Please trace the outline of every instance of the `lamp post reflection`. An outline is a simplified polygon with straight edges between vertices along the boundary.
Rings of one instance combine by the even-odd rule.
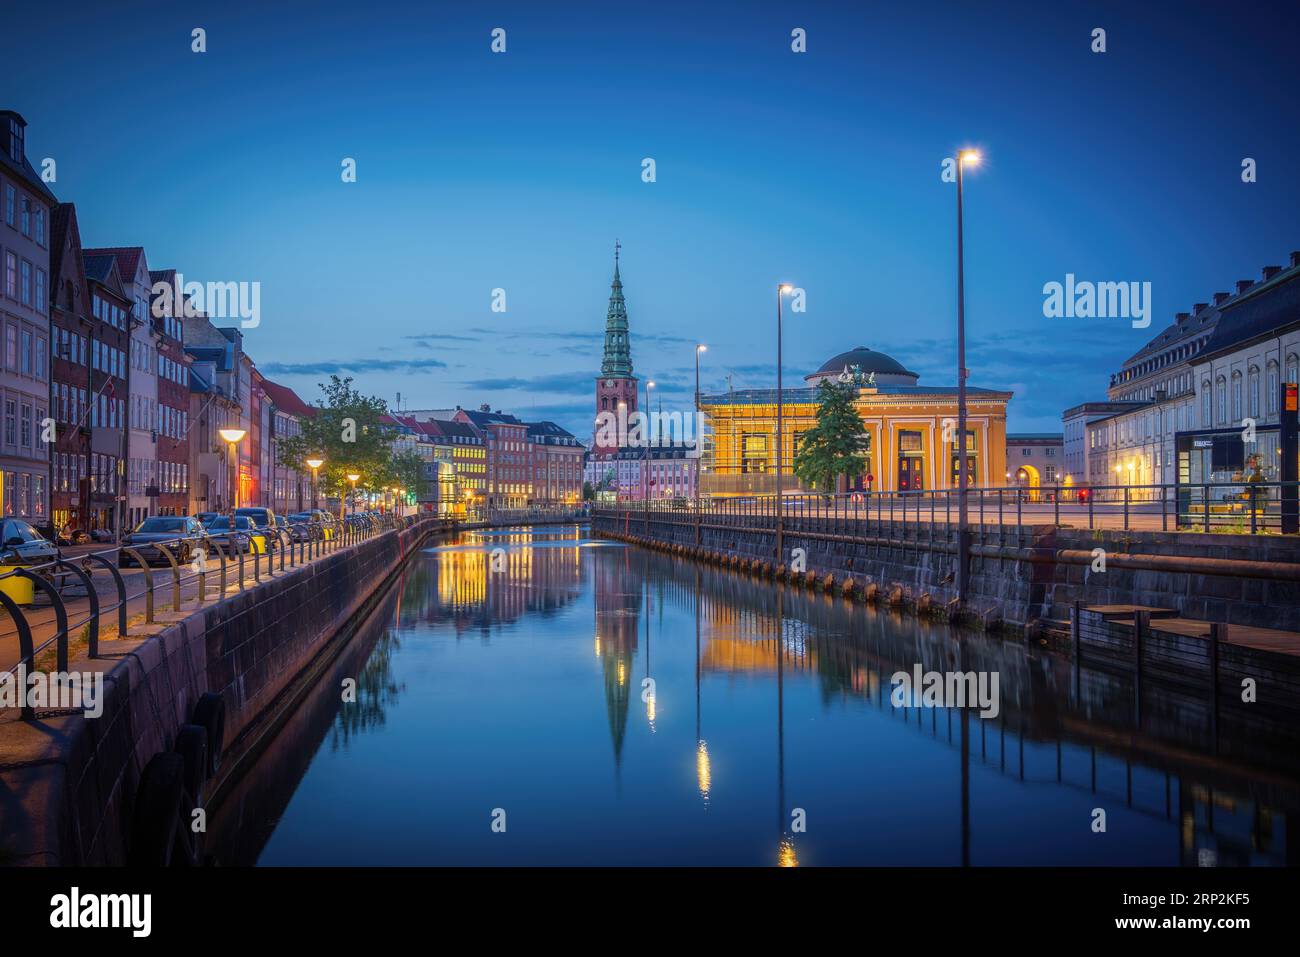
[[[650,674],[651,660],[650,596],[649,591],[650,583],[648,571],[648,554],[647,557],[647,566],[643,571],[643,577],[645,592],[645,618],[646,636],[645,679],[643,683],[643,699],[646,706],[647,718],[651,733],[655,733],[656,705],[655,684]]]
[[[781,836],[778,848],[778,867],[796,867],[798,863],[792,834],[787,825],[788,818],[786,805],[785,786],[783,707],[784,616],[783,609],[783,586],[778,582],[776,596],[776,648],[778,719],[777,723],[778,739],[778,832]]]
[[[701,723],[701,572],[697,565],[694,572],[695,659],[696,739],[696,761],[697,783],[706,811],[708,807],[711,787],[711,773],[710,758],[706,742],[702,736]]]

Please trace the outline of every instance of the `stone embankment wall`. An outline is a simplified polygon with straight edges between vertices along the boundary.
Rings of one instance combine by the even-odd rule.
[[[190,721],[195,702],[206,692],[220,693],[226,708],[224,752],[234,758],[276,710],[277,701],[362,613],[409,554],[431,535],[447,530],[439,521],[423,521],[408,529],[381,534],[200,609],[147,638],[103,641],[99,659],[72,661],[73,671],[104,671],[104,703],[102,716],[56,715],[25,723],[11,715],[0,728],[0,863],[42,865],[113,865],[126,861],[135,792],[143,769],[154,755],[173,747],[179,727]]]
[[[969,606],[973,620],[987,627],[1030,628],[1042,623],[1068,623],[1071,604],[1138,604],[1173,609],[1186,618],[1300,631],[1300,542],[1295,537],[1074,529],[1050,526],[982,526],[972,532]],[[699,521],[689,512],[604,508],[593,512],[593,533],[668,550],[770,577],[795,578],[811,586],[936,612],[946,610],[956,598],[957,537],[946,525],[914,521],[792,521],[783,532],[783,560],[777,561],[774,530],[761,526],[765,517]],[[797,548],[802,550],[802,572],[791,569]],[[1092,570],[1104,559],[1104,571]]]

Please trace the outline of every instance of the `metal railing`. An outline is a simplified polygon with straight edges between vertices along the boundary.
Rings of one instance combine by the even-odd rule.
[[[410,528],[427,516],[414,515],[401,517],[388,513],[381,515],[353,515],[332,523],[314,522],[245,531],[225,532],[104,548],[68,557],[60,549],[55,559],[32,565],[0,565],[0,604],[13,623],[14,631],[0,633],[0,641],[17,634],[18,660],[0,674],[17,675],[33,671],[38,657],[53,647],[57,672],[67,673],[70,654],[70,636],[79,631],[85,635],[89,659],[100,657],[101,626],[107,615],[114,615],[118,638],[132,637],[127,606],[143,598],[144,625],[156,625],[158,599],[170,592],[170,611],[179,614],[184,603],[192,602],[192,610],[247,589],[250,570],[254,586],[276,574],[276,560],[281,574],[386,532]],[[49,606],[21,605],[5,588],[6,580],[30,580],[34,592],[48,597]],[[113,578],[115,599],[105,606],[92,580],[92,572],[102,566]],[[38,607],[52,608],[54,632],[37,638],[29,615]],[[129,594],[121,569],[136,564],[142,569],[143,589]],[[71,586],[83,588],[87,606],[72,617],[64,590]],[[28,721],[36,717],[22,686],[21,718]],[[160,584],[155,581],[153,564],[171,576]],[[217,578],[215,595],[210,595],[209,579]],[[184,587],[195,585],[188,599],[183,599]],[[262,536],[263,546],[258,548],[253,536]]]
[[[1294,515],[1300,482],[1208,482],[1195,484],[1112,485],[969,488],[967,495],[968,521],[972,527],[1020,527],[1050,525],[1080,528],[1254,534],[1281,533],[1286,508]],[[935,538],[953,534],[959,515],[958,489],[783,495],[783,529],[831,532],[879,528],[889,523],[927,525]],[[634,521],[665,520],[677,515],[682,521],[769,528],[775,527],[776,497],[772,495],[632,500],[596,505],[593,512]]]

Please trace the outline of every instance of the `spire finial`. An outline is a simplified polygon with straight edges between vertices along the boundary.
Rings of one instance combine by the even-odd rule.
[[[619,252],[621,248],[621,243],[616,237],[615,246],[615,256],[616,268],[619,260]]]

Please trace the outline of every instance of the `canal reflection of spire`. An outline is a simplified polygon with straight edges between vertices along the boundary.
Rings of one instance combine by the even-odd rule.
[[[641,587],[645,577],[643,566],[632,562],[630,549],[601,549],[591,552],[596,646],[601,661],[606,708],[614,754],[616,770],[621,764],[621,756],[626,734],[633,679],[633,666],[638,646],[638,628],[641,610]]]

